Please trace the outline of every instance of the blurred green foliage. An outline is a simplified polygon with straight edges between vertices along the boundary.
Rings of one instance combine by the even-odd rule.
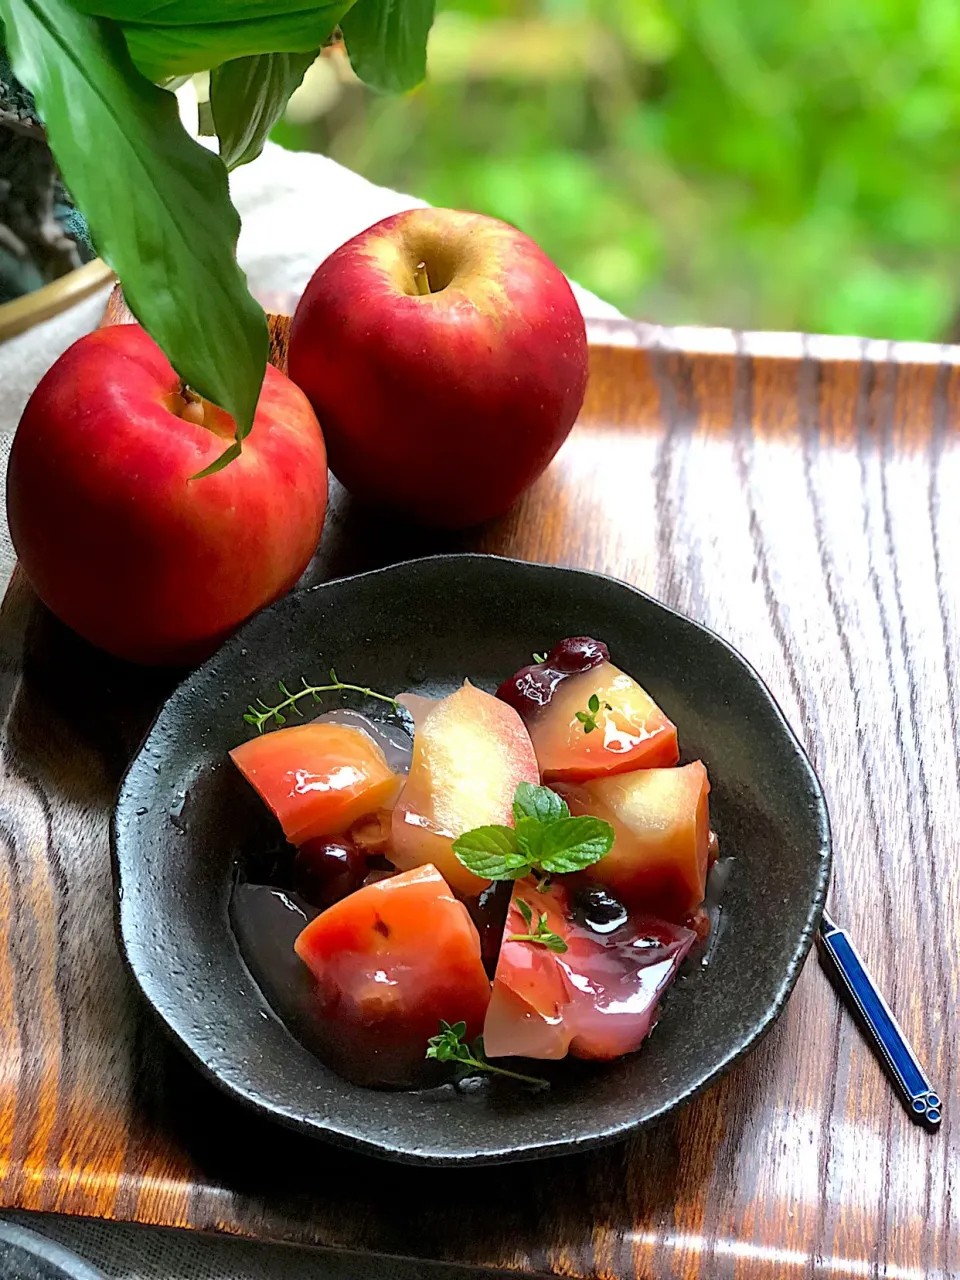
[[[280,124],[276,137],[287,145],[324,151],[378,182],[413,192],[436,204],[474,208],[500,216],[525,229],[575,278],[633,315],[673,322],[798,329],[905,339],[960,340],[960,4],[955,0],[808,0],[801,6],[765,0],[446,0],[431,40],[428,83],[403,99],[382,99],[348,83],[312,122]]]

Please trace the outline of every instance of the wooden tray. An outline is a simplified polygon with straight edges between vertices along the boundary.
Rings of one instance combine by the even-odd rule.
[[[957,966],[960,943],[958,680],[960,657],[960,444],[956,431],[960,373],[956,350],[613,324],[594,327],[590,392],[579,425],[549,470],[512,515],[470,536],[395,531],[336,494],[311,580],[441,549],[470,548],[603,570],[642,587],[726,635],[760,670],[808,747],[831,801],[837,853],[832,908],[855,936],[946,1101],[943,1131],[934,1137],[910,1123],[814,961],[810,961],[784,1017],[758,1050],[692,1107],[628,1144],[548,1164],[450,1174],[389,1166],[296,1138],[250,1117],[201,1081],[144,1015],[115,950],[107,817],[121,772],[170,683],[165,676],[124,667],[79,644],[40,608],[17,574],[0,609],[0,688],[3,696],[0,909],[0,1204],[576,1277],[763,1277],[805,1275],[920,1277],[960,1272],[957,1178]]]

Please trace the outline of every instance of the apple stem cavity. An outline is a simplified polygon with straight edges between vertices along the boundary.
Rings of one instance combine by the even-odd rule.
[[[174,412],[183,420],[188,421],[199,426],[205,426],[205,411],[202,397],[194,390],[185,383],[181,381],[178,391],[179,404],[174,408]]]
[[[432,291],[430,284],[426,261],[420,261],[417,265],[414,274],[414,278],[417,290],[419,296],[428,296]]]

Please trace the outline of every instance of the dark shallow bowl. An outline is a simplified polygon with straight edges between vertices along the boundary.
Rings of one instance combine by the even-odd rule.
[[[122,783],[112,831],[120,936],[130,967],[148,1002],[203,1072],[233,1096],[296,1129],[371,1153],[404,1161],[455,1165],[534,1158],[597,1145],[657,1120],[695,1096],[756,1044],[784,1007],[812,941],[823,903],[831,858],[828,818],[822,791],[808,760],[762,681],[734,649],[706,630],[625,584],[596,574],[477,555],[455,555],[410,562],[295,593],[255,618],[176,690],[165,704]],[[228,919],[228,904],[235,877],[278,841],[273,823],[225,755],[250,732],[242,714],[254,696],[273,696],[278,681],[320,680],[332,665],[344,680],[392,692],[412,688],[432,694],[450,691],[466,678],[489,690],[537,651],[570,634],[592,634],[607,641],[616,663],[638,678],[679,727],[684,759],[704,759],[712,779],[711,812],[723,853],[735,858],[723,903],[721,934],[711,964],[684,975],[668,996],[660,1022],[640,1053],[603,1067],[561,1066],[549,1091],[531,1095],[497,1080],[458,1094],[452,1087],[403,1093],[358,1088],[339,1078],[296,1040],[274,1015],[241,959]]]
[[[105,1280],[101,1272],[95,1270],[81,1258],[47,1237],[11,1222],[0,1222],[0,1280]]]

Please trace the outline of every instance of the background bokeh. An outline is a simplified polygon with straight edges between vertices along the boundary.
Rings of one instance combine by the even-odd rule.
[[[473,208],[505,218],[534,236],[570,275],[636,317],[669,322],[862,334],[890,338],[960,341],[960,4],[955,0],[807,0],[801,5],[764,0],[440,0],[425,85],[403,98],[379,98],[355,81],[337,52],[317,62],[273,136],[288,147],[322,151],[374,180],[439,204]]]

